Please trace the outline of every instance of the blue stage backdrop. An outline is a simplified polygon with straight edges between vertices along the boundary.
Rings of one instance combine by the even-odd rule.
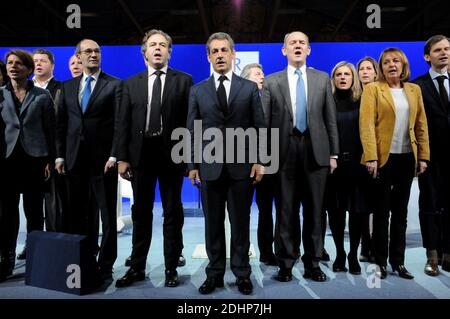
[[[397,47],[404,51],[410,62],[412,79],[424,73],[429,69],[423,58],[423,42],[372,42],[368,43],[348,42],[339,43],[333,42],[331,43],[311,43],[311,54],[306,62],[308,66],[330,73],[335,64],[343,60],[356,64],[358,60],[365,56],[372,56],[377,60],[382,50],[389,47]],[[106,72],[119,78],[124,79],[143,70],[145,66],[139,46],[102,46],[102,69]],[[235,69],[238,74],[243,67],[249,63],[260,62],[263,66],[266,76],[286,67],[286,58],[281,54],[282,43],[270,44],[261,43],[261,44],[236,44],[237,58]],[[207,59],[205,45],[200,44],[190,45],[181,44],[174,45],[169,65],[192,75],[196,84],[210,75],[210,67]],[[70,75],[68,67],[68,60],[74,52],[74,47],[45,47],[55,54],[55,77],[61,81],[69,79]],[[197,202],[197,191],[186,178],[183,190],[183,202]],[[0,47],[0,57],[4,59],[5,54],[10,48]],[[20,48],[32,51],[37,48],[32,47]],[[159,191],[157,191],[157,200],[159,200]]]

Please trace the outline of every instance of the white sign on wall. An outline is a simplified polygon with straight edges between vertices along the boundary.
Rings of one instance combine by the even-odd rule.
[[[233,64],[233,70],[235,74],[240,75],[240,74],[242,70],[247,64],[254,63],[259,63],[259,51],[237,51],[236,54],[236,58]],[[210,74],[214,73],[213,72],[213,68],[211,64],[210,66]]]

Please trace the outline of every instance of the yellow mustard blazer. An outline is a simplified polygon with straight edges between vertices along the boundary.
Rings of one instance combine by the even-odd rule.
[[[389,86],[386,81],[378,81],[373,83],[367,84],[364,88],[361,100],[360,113],[360,136],[363,148],[363,152],[361,164],[371,161],[377,160],[379,167],[384,166],[388,160],[394,129],[396,116],[394,103]],[[428,132],[427,121],[420,87],[412,83],[403,83],[403,87],[405,91],[409,105],[409,135],[413,151],[415,157],[416,165],[418,160],[424,160],[429,161],[430,155]]]

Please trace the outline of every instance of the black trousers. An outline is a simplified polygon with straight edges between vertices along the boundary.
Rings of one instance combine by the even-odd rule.
[[[435,155],[430,162],[426,171],[418,178],[420,191],[419,200],[419,216],[423,243],[423,247],[429,250],[436,250],[450,255],[450,169],[448,166],[448,155],[444,156],[439,156]]]
[[[404,154],[390,154],[387,162],[379,171],[379,176],[376,182],[375,191],[376,191],[375,208],[373,219],[373,240],[375,261],[379,265],[386,266],[389,255],[389,263],[394,266],[404,264],[404,258],[405,252],[408,205],[412,181],[415,174],[415,161],[413,153],[406,153]],[[390,232],[389,229],[389,218],[390,220]]]
[[[98,260],[100,270],[105,271],[111,270],[117,257],[117,191],[118,175],[117,170],[113,170],[105,174],[102,168],[96,168],[92,167],[92,160],[89,155],[85,145],[81,143],[77,159],[73,169],[67,172],[67,186],[69,207],[67,211],[70,225],[69,233],[87,235],[90,241],[91,253],[96,256],[99,251]],[[99,234],[99,220],[100,216],[102,223],[102,238],[100,246],[98,246]]]
[[[250,277],[251,270],[248,253],[250,245],[249,235],[250,229],[250,212],[253,188],[250,178],[241,180],[234,180],[229,177],[225,164],[219,179],[212,181],[208,181],[202,180],[201,188],[202,190],[202,201],[205,217],[205,237],[206,249],[209,260],[209,264],[206,268],[206,273],[208,277],[223,277],[225,272],[226,264],[226,248],[224,222],[225,216],[225,207],[228,211],[231,227],[231,241],[230,246],[231,260],[231,270],[236,277]]]
[[[261,259],[265,259],[269,258],[273,255],[274,231],[274,226],[272,212],[273,202],[275,198],[275,184],[276,180],[273,175],[265,175],[259,184],[257,184],[255,188],[256,192],[256,203],[259,211],[257,233],[258,245]]]
[[[301,136],[291,135],[290,146],[286,160],[278,175],[276,204],[277,212],[275,231],[275,254],[281,268],[291,269],[300,255],[300,249],[301,237],[303,240],[304,253],[302,259],[306,268],[318,267],[324,244],[322,232],[323,230],[322,221],[323,205],[325,188],[329,167],[318,166],[314,158],[310,136],[308,134]],[[301,236],[299,211],[301,203],[303,207],[303,236]]]
[[[22,193],[24,197],[23,205],[25,214],[27,217],[27,232],[35,230],[42,230],[43,224],[43,208],[41,199],[43,195],[44,171],[47,159],[40,157],[33,157],[24,152],[19,140],[12,154],[3,163],[5,168],[4,173],[4,179],[2,178],[1,204],[0,215],[0,251],[1,255],[15,252],[19,226],[19,210],[20,194]]]
[[[68,208],[67,192],[67,188],[66,177],[62,175],[59,175],[57,171],[53,169],[51,178],[47,182],[44,195],[45,221],[45,227],[46,231],[63,232],[65,228],[64,213]]]
[[[133,168],[134,177],[132,183],[134,202],[132,209],[133,231],[132,268],[139,270],[145,269],[147,257],[150,248],[152,237],[153,210],[154,204],[156,182],[159,181],[159,186],[163,209],[164,218],[163,227],[163,240],[165,268],[169,270],[175,270],[183,247],[182,229],[184,222],[184,214],[181,199],[181,193],[183,181],[183,175],[179,168],[168,159],[162,156],[163,152],[163,142],[161,137],[145,138],[139,167]]]

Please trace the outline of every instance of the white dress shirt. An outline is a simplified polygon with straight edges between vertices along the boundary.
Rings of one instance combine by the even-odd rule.
[[[390,153],[397,154],[401,154],[405,153],[412,152],[412,148],[410,139],[409,134],[409,103],[405,92],[403,88],[389,88],[393,98],[395,109],[395,123],[393,135],[391,144]]]
[[[40,83],[36,78],[36,76],[34,76],[32,80],[35,86],[43,89],[47,89],[48,84],[51,80],[53,78],[53,74],[49,79],[43,82],[43,84]]]
[[[446,77],[446,78],[444,81],[444,86],[447,92],[447,96],[449,96],[450,91],[449,87],[449,83],[448,74],[446,70],[443,74],[437,72],[431,68],[430,67],[429,73],[431,77],[433,80],[433,82],[438,93],[440,93],[439,90],[439,85],[437,79],[436,79],[437,77],[442,75]]]

